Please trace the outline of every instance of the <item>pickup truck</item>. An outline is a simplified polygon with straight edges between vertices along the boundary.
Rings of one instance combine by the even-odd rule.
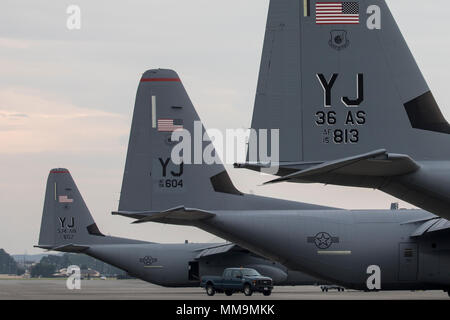
[[[218,276],[205,276],[201,277],[200,287],[205,288],[208,296],[213,296],[216,292],[220,293],[224,293],[229,296],[236,292],[242,292],[247,296],[251,296],[255,292],[260,292],[267,296],[271,294],[273,287],[273,282],[271,278],[263,276],[253,269],[247,268],[228,268],[224,270],[222,277]]]
[[[345,288],[337,285],[323,285],[320,287],[323,292],[328,292],[330,290],[334,289],[338,291],[338,292],[345,291]]]

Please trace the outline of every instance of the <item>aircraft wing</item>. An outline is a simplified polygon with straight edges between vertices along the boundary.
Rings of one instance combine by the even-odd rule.
[[[191,221],[207,219],[215,216],[215,214],[210,212],[199,209],[189,208],[185,208],[184,206],[180,206],[164,211],[120,211],[112,212],[113,215],[120,215],[131,218],[138,219],[132,223],[136,224],[148,222],[167,222],[174,223],[174,221],[179,221],[181,225],[183,221]]]
[[[412,159],[407,155],[387,153],[385,149],[382,149],[359,155],[326,162],[290,174],[265,183],[266,184],[277,183],[285,181],[294,180],[297,182],[318,182],[329,183],[326,181],[337,176],[356,176],[387,177],[407,174],[418,170],[420,166]]]

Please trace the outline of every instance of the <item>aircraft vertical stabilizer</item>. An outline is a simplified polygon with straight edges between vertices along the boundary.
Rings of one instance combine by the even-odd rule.
[[[91,247],[91,245],[102,244],[131,244],[144,243],[143,241],[107,236],[101,233],[82,197],[68,169],[58,168],[50,171],[47,182],[39,239],[37,247],[51,250],[67,252],[83,252]]]
[[[176,71],[161,69],[147,70],[141,78],[137,93],[120,200],[119,207],[115,213],[137,218],[160,213],[164,216],[183,220],[190,217],[197,219],[213,214],[212,210],[247,210],[291,208],[322,208],[317,206],[286,201],[280,201],[241,193],[233,184],[206,132],[194,107]],[[183,145],[183,154],[190,154],[180,163],[174,162],[172,150]],[[207,163],[204,154],[217,155],[212,163]],[[174,141],[172,133],[183,133],[181,141]]]
[[[284,176],[271,182],[283,181],[332,184],[346,186],[375,188],[446,218],[450,217],[450,197],[446,191],[450,183],[450,126],[441,112],[385,0],[324,1],[320,0],[271,1],[253,115],[252,129],[280,129],[280,159],[278,175]],[[250,162],[237,166],[259,171],[265,164],[259,159],[256,163]]]
[[[74,244],[87,244],[91,236],[105,237],[101,232],[100,232],[89,211],[76,185],[67,169],[59,168],[50,170],[47,182],[45,199],[39,239],[39,247],[48,248],[52,248]]]
[[[405,41],[385,1],[381,0],[358,0],[346,2],[334,2],[314,0],[287,0],[283,1],[271,1],[269,11],[251,128],[260,129],[280,129],[280,162],[320,162],[334,160],[367,153],[385,148],[389,153],[404,154],[417,161],[450,159],[450,126],[444,118]]]

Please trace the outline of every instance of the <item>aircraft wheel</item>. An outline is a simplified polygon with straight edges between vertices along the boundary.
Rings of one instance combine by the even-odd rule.
[[[232,296],[233,292],[230,290],[225,290],[226,297],[227,296]]]
[[[263,295],[266,296],[270,296],[271,294],[271,290],[265,290],[264,292],[263,290]]]
[[[215,295],[215,291],[214,287],[210,284],[209,283],[206,287],[206,292],[208,296],[213,296]]]
[[[246,296],[250,296],[254,293],[253,292],[249,284],[246,284],[244,287],[244,295]]]

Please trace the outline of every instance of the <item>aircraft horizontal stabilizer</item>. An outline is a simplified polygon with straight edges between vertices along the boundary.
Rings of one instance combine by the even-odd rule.
[[[419,237],[428,234],[441,231],[450,231],[450,221],[447,220],[442,218],[439,218],[435,217],[437,218],[428,221],[419,226],[411,235],[411,237]]]
[[[89,246],[70,244],[66,244],[68,245],[54,246],[37,245],[33,247],[44,249],[50,251],[70,252],[71,253],[79,253],[83,252],[88,249],[89,249]]]
[[[210,212],[204,211],[199,209],[187,208],[182,206],[174,208],[164,211],[160,211],[156,212],[152,211],[132,212],[128,211],[122,211],[112,212],[113,215],[120,215],[131,218],[138,219],[132,223],[136,224],[148,222],[165,222],[169,220],[173,222],[174,220],[179,222],[186,221],[191,221],[207,219],[215,216],[215,214]]]
[[[387,177],[407,174],[418,170],[420,166],[412,159],[406,155],[388,153],[384,148],[367,153],[337,160],[329,161],[323,163],[273,180],[265,183],[266,184],[277,183],[294,179],[298,182],[322,182],[327,183],[327,177],[331,177],[335,175],[346,176],[356,176]]]

